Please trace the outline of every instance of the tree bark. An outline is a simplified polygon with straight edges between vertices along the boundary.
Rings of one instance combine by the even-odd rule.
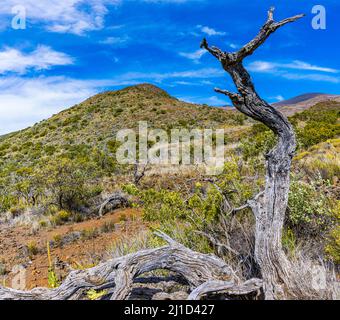
[[[263,285],[262,280],[253,278],[239,285],[229,281],[214,280],[208,281],[204,283],[191,292],[187,300],[200,300],[204,296],[208,294],[215,293],[223,293],[230,296],[236,296],[245,295],[256,292],[259,293],[259,292]]]
[[[215,89],[216,92],[228,95],[236,109],[255,120],[260,121],[272,130],[277,135],[277,144],[266,156],[266,183],[264,193],[256,199],[249,201],[248,205],[252,210],[256,219],[256,229],[255,258],[260,267],[263,279],[264,292],[266,299],[282,299],[290,285],[289,275],[291,271],[290,264],[282,248],[281,240],[290,184],[290,176],[291,161],[296,148],[296,142],[293,128],[286,117],[260,97],[256,91],[249,74],[243,65],[243,59],[250,55],[274,32],[283,25],[300,19],[304,15],[299,15],[274,23],[273,16],[274,7],[268,11],[268,19],[256,37],[237,52],[232,53],[224,52],[215,47],[209,47],[205,38],[200,46],[207,50],[220,61],[225,71],[229,73],[239,93],[233,93],[227,90]]]

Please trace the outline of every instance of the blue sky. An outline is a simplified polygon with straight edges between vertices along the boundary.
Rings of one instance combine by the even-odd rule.
[[[307,92],[319,92],[340,94],[339,31],[339,4],[337,0],[321,0],[317,2],[302,0],[273,0],[269,1],[221,0],[213,1],[201,0],[2,0],[0,11],[0,33],[1,38],[0,55],[0,134],[27,127],[98,92],[146,82],[156,84],[175,96],[186,101],[216,105],[230,104],[226,97],[213,93],[214,86],[233,90],[233,85],[228,76],[221,69],[217,60],[200,50],[199,45],[203,37],[207,37],[209,43],[227,51],[234,51],[254,37],[265,20],[268,8],[272,5],[276,6],[275,20],[305,12],[306,18],[284,27],[271,36],[269,40],[250,57],[245,62],[251,73],[259,93],[271,103]],[[326,8],[327,30],[314,30],[311,25],[313,6],[319,4]],[[26,30],[16,30],[11,27],[14,15],[12,8],[20,4],[26,13]]]

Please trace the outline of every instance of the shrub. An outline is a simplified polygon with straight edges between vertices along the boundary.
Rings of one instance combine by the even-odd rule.
[[[4,263],[0,262],[0,276],[4,276],[7,272],[6,265]]]
[[[114,113],[114,116],[119,116],[124,110],[121,108],[117,108]]]
[[[40,220],[39,222],[39,226],[43,228],[47,227],[48,222],[45,220]]]
[[[31,257],[35,255],[39,252],[37,245],[35,241],[32,241],[27,244],[28,255]]]
[[[307,148],[311,146],[335,137],[336,135],[340,133],[339,126],[327,123],[323,123],[318,121],[311,121],[305,125],[303,129],[298,129],[297,132],[298,141],[303,148]]]
[[[62,244],[62,236],[59,234],[55,234],[53,237],[53,241],[55,245],[55,246],[60,247]]]
[[[21,206],[12,207],[9,211],[12,217],[13,218],[17,217],[24,213],[24,212],[26,209],[26,207],[21,205]]]
[[[61,225],[66,222],[70,220],[71,215],[68,211],[62,210],[60,211],[58,211],[52,218],[52,220],[53,224],[57,225]]]
[[[73,217],[73,221],[77,223],[82,222],[84,219],[83,215],[80,213],[75,213]]]
[[[340,225],[337,226],[337,227],[332,230],[328,238],[327,244],[325,248],[325,251],[329,259],[330,259],[335,262],[333,263],[340,264]]]
[[[203,252],[211,252],[212,249],[208,241],[205,237],[200,235],[197,231],[205,231],[208,225],[212,225],[217,222],[217,218],[221,214],[222,206],[222,195],[213,187],[207,189],[201,188],[196,188],[195,192],[187,199],[179,192],[164,190],[159,190],[151,189],[144,191],[141,195],[142,201],[144,205],[143,219],[151,223],[181,243],[193,249]]]
[[[98,300],[104,296],[107,295],[108,291],[107,290],[97,291],[93,289],[92,289],[87,292],[87,297],[91,300]]]
[[[315,184],[308,184],[302,181],[292,181],[289,194],[288,209],[288,224],[298,235],[307,236],[319,237],[325,234],[334,224],[336,219],[333,211],[332,210],[332,203],[323,192],[317,190]]]
[[[108,221],[110,222],[105,222],[101,227],[100,229],[102,231],[100,232],[107,233],[111,232],[115,230],[115,223],[112,221]]]
[[[81,211],[82,207],[86,206],[88,202],[93,196],[97,195],[100,190],[97,189],[97,185],[91,185],[91,179],[95,173],[95,167],[93,163],[89,163],[86,158],[80,159],[72,159],[65,157],[57,158],[52,160],[44,166],[44,172],[46,188],[49,192],[51,198],[51,202],[58,204],[60,210]],[[77,156],[79,156],[79,152],[87,151],[81,147],[80,150],[75,151]]]
[[[246,138],[241,141],[241,146],[242,155],[245,160],[262,155],[266,154],[274,145],[276,141],[275,135],[269,130],[257,132],[259,129],[256,127],[253,132],[250,133],[251,138]]]
[[[81,235],[81,239],[86,240],[96,238],[98,235],[99,234],[98,229],[94,228],[89,228],[91,229],[86,229],[82,230]]]
[[[50,245],[48,241],[47,243],[47,251],[49,267],[48,268],[48,287],[52,289],[54,289],[60,286],[60,282],[55,272],[52,262],[50,250]]]
[[[119,217],[119,221],[121,222],[125,222],[129,220],[128,219],[125,213],[122,213]]]
[[[283,248],[291,255],[294,255],[296,250],[297,245],[297,241],[296,236],[293,231],[289,228],[283,230],[282,241]]]

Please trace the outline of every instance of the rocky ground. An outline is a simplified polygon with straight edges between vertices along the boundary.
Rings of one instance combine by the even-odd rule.
[[[140,211],[136,209],[127,209],[118,211],[108,214],[101,218],[89,220],[74,224],[61,226],[53,228],[43,228],[32,234],[31,227],[20,227],[0,226],[0,280],[1,284],[18,289],[31,289],[37,287],[48,285],[48,267],[47,242],[50,242],[51,258],[56,267],[57,274],[61,277],[67,275],[72,268],[83,268],[90,267],[97,263],[109,255],[110,246],[116,241],[135,234],[146,228],[141,222],[140,217]]]

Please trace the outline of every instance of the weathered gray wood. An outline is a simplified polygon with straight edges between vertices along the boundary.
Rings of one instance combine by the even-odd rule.
[[[289,275],[291,271],[290,264],[283,251],[281,242],[284,219],[287,205],[290,182],[289,177],[292,158],[296,148],[295,134],[292,126],[284,115],[266,102],[257,94],[249,74],[243,65],[243,59],[253,53],[260,45],[264,43],[271,34],[283,25],[301,19],[304,15],[299,15],[274,23],[273,15],[274,7],[268,11],[268,18],[257,36],[238,51],[233,53],[224,52],[216,47],[209,47],[206,38],[202,42],[201,47],[207,50],[220,61],[224,70],[229,73],[239,93],[234,93],[216,88],[215,91],[226,95],[231,99],[235,108],[244,114],[264,124],[272,130],[277,136],[277,144],[266,156],[266,182],[264,194],[254,200],[248,202],[246,206],[251,208],[256,218],[256,229],[255,258],[260,267],[264,283],[264,291],[267,299],[281,299],[285,297],[285,292],[291,284]]]
[[[224,293],[228,295],[242,296],[247,295],[254,292],[259,292],[263,285],[262,280],[254,278],[244,282],[245,283],[239,284],[230,281],[212,280],[204,283],[191,292],[187,300],[200,300],[204,296],[208,294],[215,293]]]
[[[100,205],[99,210],[98,212],[99,216],[103,216],[103,213],[105,208],[109,203],[111,206],[111,210],[113,210],[124,206],[128,206],[129,202],[129,200],[127,196],[121,192],[116,192],[111,195]]]
[[[99,290],[110,289],[111,299],[124,299],[129,295],[133,281],[135,278],[147,272],[160,269],[164,269],[172,271],[186,279],[192,290],[204,283],[210,280],[220,280],[232,282],[238,282],[239,280],[234,274],[233,270],[227,266],[225,262],[213,255],[202,254],[193,251],[181,245],[162,233],[157,234],[170,244],[160,248],[140,251],[120,258],[113,259],[87,270],[80,270],[72,271],[62,284],[57,289],[38,288],[28,291],[21,291],[8,288],[0,287],[0,300],[68,300],[79,299],[84,293],[90,289],[95,289]]]
[[[137,187],[139,185],[141,181],[144,177],[148,168],[148,163],[142,166],[137,162],[134,165],[134,183]],[[142,168],[143,169],[138,168],[141,166]]]

